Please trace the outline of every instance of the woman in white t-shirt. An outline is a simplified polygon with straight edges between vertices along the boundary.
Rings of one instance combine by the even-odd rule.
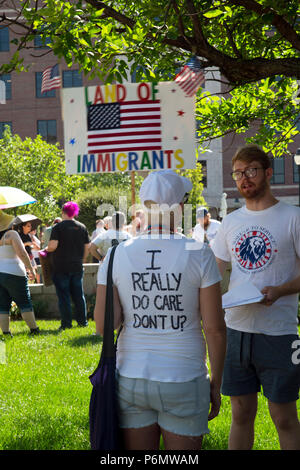
[[[225,350],[225,326],[221,306],[220,275],[211,249],[173,231],[178,225],[185,196],[192,188],[190,181],[169,170],[152,172],[143,182],[140,192],[141,200],[149,210],[149,225],[145,233],[121,244],[116,249],[113,268],[113,278],[115,293],[115,327],[123,326],[118,342],[117,355],[118,393],[120,416],[120,425],[124,430],[125,448],[131,450],[158,450],[162,434],[166,450],[200,449],[203,435],[208,432],[208,420],[218,415],[220,404],[220,389]],[[99,270],[95,312],[96,330],[103,335],[107,270],[110,250]],[[206,364],[206,344],[208,348],[211,371],[210,380]]]

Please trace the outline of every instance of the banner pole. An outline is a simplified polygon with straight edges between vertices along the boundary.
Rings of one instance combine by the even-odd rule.
[[[132,221],[134,220],[136,216],[135,201],[135,171],[131,171],[131,198],[132,214],[131,212]],[[133,234],[135,237],[135,224],[133,224]]]

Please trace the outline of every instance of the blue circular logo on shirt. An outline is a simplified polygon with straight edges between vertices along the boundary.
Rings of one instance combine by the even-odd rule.
[[[258,271],[265,267],[270,262],[273,252],[272,244],[269,236],[261,230],[252,230],[244,233],[239,236],[235,244],[234,249],[235,255],[240,267],[248,271]]]

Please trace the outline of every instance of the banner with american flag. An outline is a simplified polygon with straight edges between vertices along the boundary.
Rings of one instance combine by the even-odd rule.
[[[105,172],[147,170],[169,168],[174,169],[195,168],[196,162],[195,99],[186,97],[182,89],[170,81],[160,83],[132,83],[96,86],[83,88],[63,88],[62,94],[66,162],[66,170],[68,174],[84,174]]]
[[[61,86],[61,78],[59,72],[59,68],[57,64],[56,65],[47,67],[44,71],[42,75],[41,93],[43,93],[51,90],[60,88]]]
[[[118,103],[98,104],[89,106],[88,111],[88,152],[91,153],[123,151],[161,150],[162,146],[161,135],[161,121],[160,102],[157,100],[150,100],[145,103],[138,101],[130,101],[122,103]]]

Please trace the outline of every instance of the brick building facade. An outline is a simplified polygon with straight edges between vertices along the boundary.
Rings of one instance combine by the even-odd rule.
[[[58,61],[48,47],[43,46],[37,37],[32,49],[22,51],[25,67],[30,64],[29,72],[14,72],[0,76],[6,85],[6,105],[0,105],[0,137],[6,124],[10,125],[13,133],[19,134],[22,139],[28,136],[34,138],[38,133],[50,143],[58,142],[63,149],[63,124],[62,120],[60,90],[56,89],[42,94],[41,89],[42,74],[46,67],[55,65]],[[78,66],[69,68],[62,59],[59,64],[63,87],[78,86],[88,86],[100,84],[99,80],[95,79],[91,80],[78,70]],[[11,32],[4,28],[0,30],[0,63],[7,63],[15,50],[15,46],[10,42],[13,38]]]

